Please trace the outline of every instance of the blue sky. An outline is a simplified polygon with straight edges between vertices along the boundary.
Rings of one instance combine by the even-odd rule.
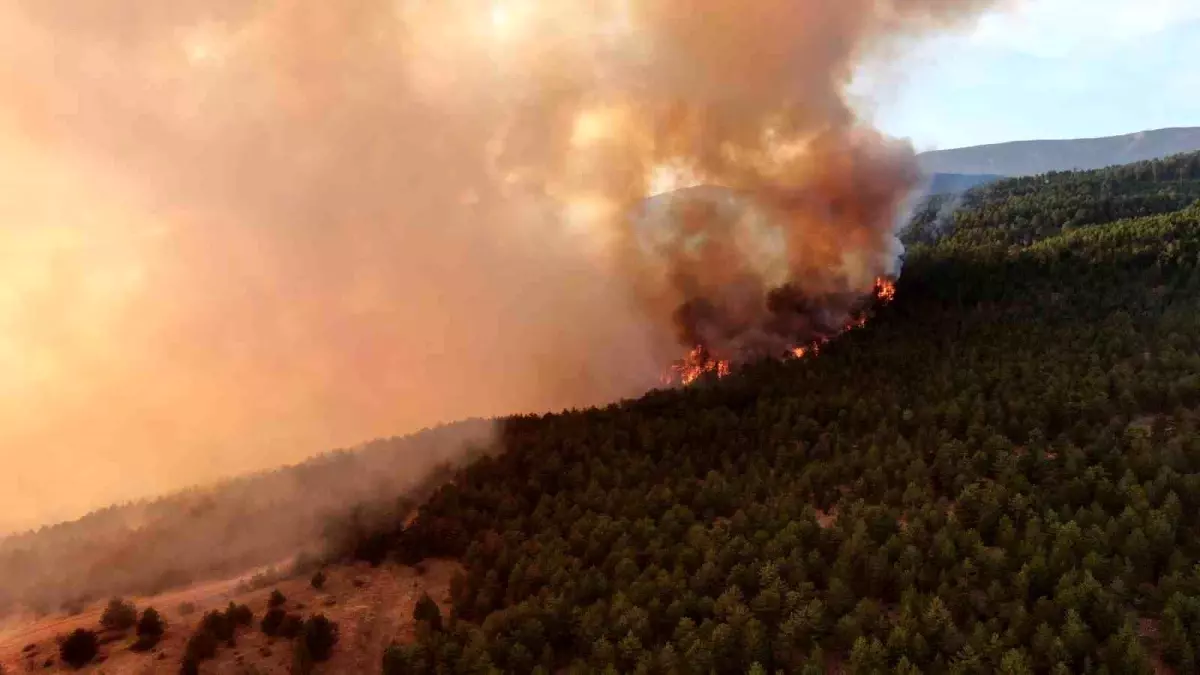
[[[863,112],[888,133],[912,139],[919,151],[1013,140],[1105,136],[1173,126],[1200,126],[1200,0],[1019,0],[1004,11],[992,12],[970,30],[919,44],[900,63],[889,63],[885,87],[862,83],[856,88],[868,93]]]

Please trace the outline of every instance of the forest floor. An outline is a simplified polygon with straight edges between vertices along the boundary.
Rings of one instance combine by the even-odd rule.
[[[453,561],[428,560],[417,568],[388,564],[375,568],[364,565],[327,567],[327,580],[321,590],[312,588],[309,577],[285,579],[253,590],[245,590],[252,573],[224,581],[209,582],[147,598],[129,598],[140,610],[153,606],[167,621],[166,635],[154,650],[143,653],[132,651],[133,631],[118,636],[100,632],[99,620],[106,602],[90,605],[79,614],[10,619],[0,625],[0,669],[7,675],[36,672],[41,673],[75,672],[116,675],[178,674],[185,644],[206,611],[225,608],[231,601],[249,606],[256,616],[253,626],[238,630],[235,647],[221,646],[215,658],[201,664],[201,673],[260,675],[290,673],[293,645],[288,639],[266,637],[258,627],[272,589],[278,588],[287,598],[285,609],[305,617],[321,613],[339,625],[339,639],[330,660],[317,666],[316,672],[333,675],[378,672],[384,651],[392,641],[403,643],[413,640],[413,607],[423,593],[427,593],[445,609],[449,606],[449,582],[460,566]],[[58,640],[78,627],[98,631],[102,642],[97,660],[76,672],[59,659]],[[184,614],[184,602],[195,607]]]

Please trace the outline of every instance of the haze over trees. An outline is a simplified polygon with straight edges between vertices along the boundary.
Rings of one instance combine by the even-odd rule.
[[[318,556],[345,546],[343,539],[381,519],[401,517],[450,474],[450,466],[491,446],[493,422],[469,419],[402,438],[378,439],[353,450],[333,451],[294,466],[234,479],[212,487],[197,488],[156,500],[108,507],[76,521],[0,538],[0,616],[14,609],[27,608],[46,613],[112,596],[150,595],[205,579],[225,578],[259,566],[273,565],[298,555]]]
[[[1200,150],[1200,126],[1152,130],[1104,138],[1057,140],[1028,140],[926,152],[920,155],[921,168],[927,173],[966,174],[996,174],[1004,176],[1029,176],[1055,171],[1090,170],[1156,159]]]
[[[401,561],[443,555],[462,559],[469,571],[454,584],[448,619],[422,602],[416,643],[391,649],[383,664],[388,673],[502,672],[819,673],[836,663],[853,673],[1149,673],[1159,659],[1180,672],[1196,672],[1200,641],[1200,217],[1200,156],[1189,155],[1108,170],[1005,181],[967,194],[962,211],[938,222],[939,205],[915,219],[896,298],[867,325],[832,342],[815,358],[755,365],[722,380],[600,409],[510,419],[503,429],[504,454],[477,460],[435,493],[412,523],[378,535]]]

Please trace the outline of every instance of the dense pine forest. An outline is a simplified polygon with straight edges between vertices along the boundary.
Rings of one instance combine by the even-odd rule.
[[[908,251],[894,302],[879,308],[873,321],[831,343],[816,357],[754,365],[724,379],[605,408],[507,420],[501,454],[477,460],[434,494],[410,524],[360,541],[357,554],[372,560],[455,556],[469,569],[454,585],[448,616],[422,602],[416,643],[391,648],[382,665],[386,673],[586,672],[713,673],[1077,673],[1197,672],[1200,652],[1200,160],[1196,154],[1124,167],[1008,180],[923,205],[906,235]]]

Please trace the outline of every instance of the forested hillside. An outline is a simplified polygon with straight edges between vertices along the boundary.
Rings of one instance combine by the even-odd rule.
[[[1163,666],[1196,673],[1200,636],[1200,276],[1200,157],[1193,155],[1117,169],[1005,181],[967,194],[958,213],[933,203],[916,221],[895,299],[868,324],[830,343],[817,357],[752,366],[727,378],[600,409],[509,420],[504,430],[505,453],[477,461],[436,493],[411,524],[362,541],[358,553],[365,558],[453,556],[470,570],[453,586],[453,612],[444,620],[425,604],[417,643],[391,649],[383,664],[386,673],[480,672],[822,673],[839,666],[852,673],[1146,673]]]
[[[1175,212],[1200,199],[1200,154],[1193,153],[1157,160],[1087,172],[1059,172],[1030,177],[1011,179],[977,188],[964,195],[933,195],[917,210],[905,235],[908,244],[928,244],[944,236],[952,236],[948,246],[985,247],[993,245],[1026,245],[1070,229],[1130,218]]]

